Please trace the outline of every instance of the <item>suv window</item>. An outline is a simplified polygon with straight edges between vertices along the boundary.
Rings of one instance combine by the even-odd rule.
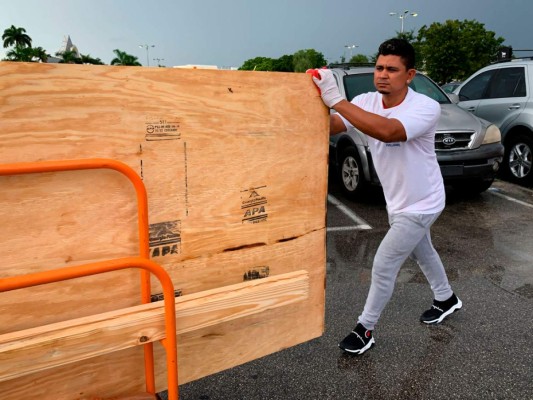
[[[364,93],[376,91],[373,81],[373,73],[359,73],[361,74],[344,75],[344,85],[347,99],[350,101],[355,97]],[[409,86],[419,93],[424,94],[442,104],[447,104],[451,102],[438,86],[422,74],[417,74]]]
[[[508,68],[503,68],[486,71],[475,77],[461,88],[459,96],[461,101],[497,98],[523,97],[526,95],[525,78],[525,72],[523,67],[510,67]]]
[[[419,73],[417,73],[414,78],[411,82],[409,86],[414,90],[419,93],[423,94],[431,98],[436,101],[440,104],[449,104],[451,101],[443,91],[432,81],[425,76]]]
[[[376,91],[373,81],[373,73],[360,73],[362,74],[344,75],[344,85],[346,93],[347,100],[350,101],[355,97],[363,93],[372,92]]]
[[[486,91],[487,86],[491,78],[495,71],[494,70],[490,70],[482,73],[477,76],[463,86],[460,90],[459,96],[461,101],[476,100],[481,99]]]
[[[524,67],[512,67],[510,68],[503,68],[498,71],[491,80],[487,91],[486,98],[497,98],[520,97],[525,96],[525,92]]]

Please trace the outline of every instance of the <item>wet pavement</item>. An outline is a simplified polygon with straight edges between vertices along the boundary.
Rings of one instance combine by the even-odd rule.
[[[463,198],[450,191],[447,198],[447,207],[432,229],[433,242],[443,261],[453,288],[463,302],[463,308],[437,326],[425,326],[418,321],[419,316],[431,304],[432,294],[424,277],[414,262],[408,260],[401,269],[393,296],[386,308],[374,333],[376,346],[361,356],[352,356],[342,352],[336,345],[353,327],[357,316],[363,307],[370,282],[372,258],[388,226],[383,199],[379,191],[358,202],[347,201],[333,186],[329,192],[373,228],[362,229],[342,210],[328,201],[326,324],[325,333],[319,338],[223,372],[180,386],[180,399],[216,400],[221,399],[271,400],[280,399],[533,399],[533,192],[498,180],[489,191],[471,198]]]

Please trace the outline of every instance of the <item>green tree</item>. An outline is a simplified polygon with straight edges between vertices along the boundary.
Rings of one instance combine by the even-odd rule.
[[[16,46],[13,48],[6,52],[6,60],[9,61],[28,62],[32,62],[33,60],[33,49],[30,47],[22,47]]]
[[[327,65],[327,62],[324,57],[323,54],[313,49],[308,49],[304,50],[300,50],[294,53],[293,58],[294,72],[304,72],[308,69],[315,68],[319,68]]]
[[[46,52],[42,47],[35,47],[37,48],[16,46],[8,51],[7,51],[5,60],[9,61],[28,62],[47,62],[49,56]]]
[[[429,27],[425,25],[419,30],[415,47],[419,54],[420,61],[417,66],[440,84],[455,80],[463,80],[482,67],[495,60],[499,49],[504,41],[503,37],[496,37],[494,32],[486,30],[483,24],[474,20],[448,20],[444,23],[433,23]]]
[[[47,54],[46,50],[41,47],[34,47],[36,48],[32,48],[32,55],[33,61],[39,61],[45,63],[46,63],[50,55],[48,54]]]
[[[94,58],[89,55],[87,55],[81,54],[81,62],[84,64],[103,65],[105,65],[104,64],[100,58]]]
[[[76,52],[72,51],[60,51],[55,53],[56,56],[61,57],[61,59],[58,63],[75,64],[81,64],[82,62],[81,58],[80,58]]]
[[[313,68],[318,68],[327,65],[327,62],[322,54],[313,49],[308,49],[306,50],[300,50],[292,55],[284,55],[277,59],[265,57],[256,57],[245,61],[239,70],[269,71],[288,72],[304,72],[308,69]]]
[[[417,39],[416,38],[414,30],[409,30],[411,31],[397,32],[396,38],[404,39],[408,41],[409,42],[413,42]]]
[[[294,72],[293,56],[291,55],[283,55],[283,56],[279,58],[273,62],[273,71],[284,72]]]
[[[11,27],[4,30],[2,37],[3,43],[3,47],[6,48],[11,46],[20,47],[32,47],[32,40],[30,36],[26,34],[26,30],[21,27],[15,27],[13,24]]]
[[[248,60],[247,59],[239,69],[239,70],[258,71],[273,71],[274,65],[276,60],[271,58],[265,57],[257,57]]]
[[[370,62],[367,56],[362,54],[357,54],[353,56],[352,57],[349,61],[349,63],[368,63]]]
[[[116,49],[112,51],[115,53],[116,57],[112,59],[110,65],[132,66],[140,66],[143,64],[139,63],[138,58],[134,56],[122,51],[118,49]]]

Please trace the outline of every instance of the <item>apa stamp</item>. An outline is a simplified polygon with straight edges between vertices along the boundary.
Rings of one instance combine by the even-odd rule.
[[[266,186],[262,186],[243,190],[241,194],[242,223],[257,223],[267,221],[268,215],[267,208],[267,198],[262,194]]]
[[[171,119],[159,118],[151,117],[147,117],[145,124],[145,131],[146,129],[145,137],[146,141],[178,140],[182,136],[179,130],[180,126],[179,121],[174,117]]]
[[[270,272],[269,270],[269,266],[261,266],[250,269],[246,272],[245,273],[243,277],[243,281],[248,281],[252,280],[265,278],[269,276]]]
[[[149,244],[151,257],[164,256],[171,254],[179,254],[181,251],[181,222],[177,220],[175,221],[170,221],[152,224],[149,227]]]

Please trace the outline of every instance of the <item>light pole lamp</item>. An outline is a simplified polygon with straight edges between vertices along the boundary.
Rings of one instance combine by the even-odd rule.
[[[414,12],[410,12],[409,10],[405,10],[402,12],[390,12],[389,15],[392,16],[397,16],[401,21],[401,33],[405,32],[404,31],[404,19],[408,17],[409,16],[415,17],[418,16],[418,13]]]
[[[347,45],[343,46],[347,49],[350,49],[350,59],[347,61],[349,62],[353,56],[352,51],[354,48],[358,47],[357,45],[353,44],[351,45]]]
[[[139,45],[139,48],[144,48],[146,49],[147,65],[147,66],[151,65],[149,63],[149,48],[152,47],[152,48],[156,46],[154,45],[143,44]]]

